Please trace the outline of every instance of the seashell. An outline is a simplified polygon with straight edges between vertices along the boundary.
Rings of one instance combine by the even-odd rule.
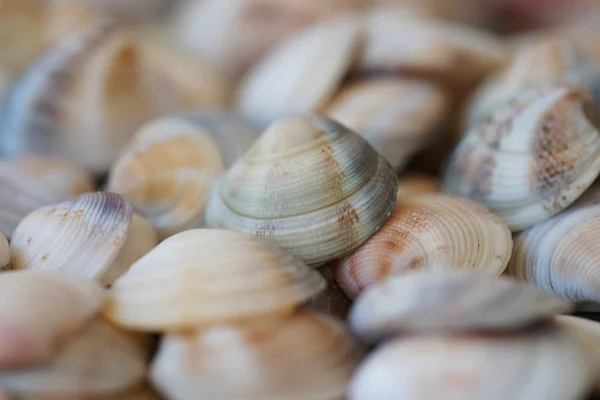
[[[572,309],[567,302],[528,285],[510,279],[468,271],[451,270],[434,272],[422,270],[399,276],[392,276],[369,287],[354,303],[349,318],[349,324],[353,332],[365,341],[374,342],[391,335],[410,332],[456,333],[456,332],[516,330],[550,318],[555,314],[568,312]]]
[[[203,218],[204,208],[214,182],[219,175],[247,150],[259,134],[259,130],[247,121],[231,113],[211,111],[183,116],[164,117],[147,123],[134,137],[126,150],[111,170],[108,186],[108,190],[126,196],[160,233],[164,237],[189,229],[201,227],[204,223]]]
[[[449,269],[463,269],[484,272],[499,276],[505,269],[510,258],[512,249],[512,241],[510,232],[504,223],[487,209],[466,199],[440,194],[424,194],[407,197],[398,201],[391,215],[380,230],[355,252],[336,262],[334,269],[336,280],[349,297],[354,299],[367,287],[382,280],[387,276],[404,274],[412,270],[422,268],[433,271],[445,271]]]
[[[421,174],[412,172],[403,174],[398,177],[398,188],[397,199],[399,200],[404,197],[413,195],[429,193],[436,193],[440,192],[441,186],[440,182],[435,178],[426,174]]]
[[[546,220],[564,209],[577,199],[592,183],[600,172],[600,136],[586,114],[590,104],[586,93],[571,86],[560,84],[550,84],[533,87],[520,93],[494,112],[489,118],[469,131],[455,150],[446,169],[442,185],[445,191],[468,197],[490,208],[492,212],[504,219],[512,231],[519,231]]]
[[[0,160],[0,230],[6,237],[11,237],[19,222],[29,213],[41,207],[68,199],[72,196],[94,191],[94,184],[90,175],[83,169],[62,159],[46,156],[24,155],[8,160]]]
[[[389,161],[396,170],[402,170],[411,157],[438,136],[442,122],[448,109],[448,100],[443,90],[437,86],[428,83],[391,77],[365,79],[346,85],[334,98],[325,112],[328,116],[362,135],[365,139]]]
[[[136,336],[119,330],[98,317],[89,323],[80,333],[63,344],[59,352],[49,363],[24,369],[6,370],[0,371],[0,384],[7,392],[17,395],[60,395],[69,396],[93,394],[110,394],[136,387],[143,381],[146,367],[147,350],[139,344]]]
[[[126,274],[113,283],[110,297],[105,310],[105,315],[114,322],[128,328],[151,331],[167,331],[193,329],[210,324],[236,322],[269,315],[287,313],[325,288],[325,282],[318,272],[311,270],[292,256],[251,237],[224,230],[198,229],[183,232],[168,238],[133,265]]]
[[[330,0],[294,2],[274,0],[192,0],[182,3],[171,22],[173,35],[176,41],[189,51],[208,61],[213,66],[235,77],[242,74],[273,47],[316,22],[329,18],[342,11],[360,9],[367,5],[368,0]]]
[[[357,248],[379,229],[391,212],[396,198],[397,180],[391,165],[357,134],[326,117],[311,114],[304,116],[293,116],[280,119],[273,123],[242,158],[238,160],[216,185],[207,206],[206,221],[209,226],[231,229],[242,233],[256,236],[298,256],[308,264],[320,264],[342,256]]]
[[[0,274],[0,347],[0,370],[22,367],[49,362],[62,347],[64,341],[77,333],[97,312],[101,308],[104,298],[104,294],[101,288],[92,282],[83,279],[55,273],[35,271],[13,271]]]
[[[589,302],[600,303],[600,248],[595,234],[600,227],[600,204],[579,207],[558,215],[523,232],[515,238],[515,244],[512,257],[507,270],[512,276],[530,283],[546,291],[575,302]]]
[[[577,86],[581,86],[589,90],[596,102],[600,101],[600,65],[588,51],[576,41],[570,38],[552,35],[543,35],[524,40],[517,48],[511,62],[505,69],[488,80],[478,91],[471,102],[468,118],[470,126],[474,126],[495,111],[497,107],[517,96],[519,92],[532,85],[550,82],[567,82]]]
[[[97,192],[85,194],[60,203],[43,207],[33,212],[23,219],[16,229],[11,245],[11,261],[15,269],[52,270],[96,280],[105,285],[109,285],[132,264],[156,245],[157,237],[151,225],[140,216],[134,216],[131,204],[118,194]]]
[[[465,26],[430,18],[417,14],[385,9],[379,9],[365,15],[365,42],[359,65],[359,70],[366,73],[385,71],[434,80],[454,88],[471,87],[487,74],[500,67],[506,62],[507,54],[505,48],[497,38],[485,32]],[[398,38],[411,38],[408,40],[398,40]]]
[[[237,98],[237,107],[243,115],[261,124],[269,124],[278,118],[291,114],[318,110],[334,93],[341,81],[347,73],[358,53],[361,40],[359,19],[347,17],[327,21],[316,25],[281,43],[257,63],[241,82]]]
[[[302,399],[343,400],[347,383],[358,361],[358,352],[342,321],[318,313],[301,311],[282,319],[263,323],[234,326],[217,326],[187,334],[170,334],[165,336],[151,368],[151,380],[167,397],[178,400],[215,399],[273,400]]]
[[[141,58],[133,33],[114,24],[103,23],[91,26],[60,41],[25,73],[6,100],[0,131],[1,138],[0,149],[6,155],[29,153],[39,153],[59,156],[85,167],[95,173],[105,172],[135,131],[143,122],[157,113],[139,72]]]
[[[349,388],[348,400],[397,399],[494,400],[521,400],[540,399],[551,400],[580,399],[584,398],[590,386],[593,376],[587,357],[566,329],[554,325],[527,332],[501,335],[486,334],[459,336],[420,336],[395,339],[381,346],[362,363],[355,374]]]

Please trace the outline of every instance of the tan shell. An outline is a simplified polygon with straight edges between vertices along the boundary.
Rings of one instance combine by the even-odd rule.
[[[384,71],[429,78],[453,87],[471,87],[487,74],[505,63],[507,55],[502,43],[492,35],[469,27],[426,17],[418,14],[385,9],[380,9],[365,16],[366,37],[359,68],[362,72],[375,72]]]
[[[279,118],[290,114],[316,111],[334,94],[340,82],[349,70],[359,50],[360,38],[360,22],[355,18],[346,17],[327,21],[310,28],[283,42],[263,58],[245,77],[240,85],[236,106],[243,115],[259,123],[268,124]]]
[[[104,299],[104,294],[101,288],[92,282],[56,273],[33,271],[15,271],[0,274],[0,334],[0,370],[22,367],[47,362],[58,352],[64,342],[84,326],[97,312],[101,307]]]
[[[349,324],[353,332],[365,341],[376,341],[382,338],[396,334],[412,332],[453,333],[460,332],[497,331],[517,330],[549,318],[556,314],[569,312],[571,308],[567,302],[528,285],[510,279],[468,271],[451,270],[434,272],[422,270],[399,276],[392,276],[368,288],[354,303],[349,318]]]
[[[438,193],[441,189],[441,184],[439,180],[429,175],[411,172],[403,174],[398,177],[398,191],[397,196],[398,200],[406,196],[429,193]]]
[[[143,381],[148,353],[147,349],[139,343],[137,336],[121,331],[97,317],[92,321],[75,336],[64,343],[57,355],[53,357],[49,363],[22,369],[0,371],[0,386],[12,394],[21,395],[62,395],[67,396],[91,394],[105,394],[114,393],[135,387]]]
[[[519,231],[547,219],[563,210],[578,198],[591,184],[600,172],[600,135],[585,113],[590,105],[588,95],[576,88],[559,83],[533,87],[521,92],[502,107],[498,107],[490,117],[470,130],[455,150],[445,172],[443,183],[445,191],[468,197],[488,207],[496,214],[505,220],[512,231]]]
[[[511,275],[537,286],[546,291],[565,298],[571,301],[600,303],[600,249],[597,238],[597,232],[600,227],[600,204],[579,207],[558,215],[525,231],[516,237],[513,255],[509,264],[508,270]]]
[[[6,237],[11,237],[19,222],[29,213],[43,206],[65,200],[72,196],[94,191],[94,184],[91,178],[84,169],[58,158],[45,156],[25,155],[13,159],[0,161],[0,230]]]
[[[148,223],[139,216],[134,218],[132,206],[125,198],[113,193],[98,193],[85,194],[63,202],[38,209],[22,220],[16,230],[11,243],[11,258],[13,269],[52,270],[96,280],[107,285],[126,270],[130,265],[157,244],[157,235]]]
[[[504,271],[511,255],[512,243],[510,232],[505,224],[488,210],[469,200],[441,194],[425,194],[406,197],[398,201],[393,212],[381,229],[374,234],[367,242],[352,254],[338,261],[334,266],[334,272],[337,281],[350,298],[355,298],[368,286],[380,281],[389,275],[400,275],[419,268],[435,271],[445,271],[449,269],[462,269],[478,271],[499,275]]]
[[[364,361],[357,371],[349,388],[348,400],[399,399],[492,400],[521,400],[542,399],[547,400],[584,399],[593,378],[587,357],[566,329],[556,326],[547,326],[533,331],[502,335],[486,334],[460,336],[422,336],[395,339],[381,346]]]
[[[380,227],[391,212],[396,198],[397,180],[391,165],[357,134],[325,117],[312,114],[282,118],[273,123],[242,158],[238,160],[216,186],[207,205],[206,220],[209,226],[230,229],[246,234],[256,236],[298,256],[308,264],[319,264],[347,254],[362,244]]]
[[[344,86],[325,109],[325,114],[360,134],[391,163],[396,170],[401,170],[415,153],[421,150],[433,140],[437,138],[448,107],[448,100],[443,90],[435,85],[424,82],[388,77],[364,79]]]
[[[239,326],[218,326],[188,334],[170,334],[165,337],[151,368],[152,381],[167,397],[180,400],[215,399],[276,400],[306,399],[325,400],[342,400],[349,379],[358,361],[358,353],[355,345],[342,322],[322,314],[300,311],[293,315],[276,321]]]
[[[113,284],[105,313],[109,319],[120,325],[134,329],[154,331],[192,329],[202,326],[250,319],[273,314],[287,313],[325,288],[325,282],[321,276],[290,255],[250,237],[224,230],[197,229],[182,232],[167,239],[132,266],[129,271]]]
[[[216,178],[240,156],[241,156],[259,135],[258,129],[243,119],[231,113],[213,111],[183,116],[164,117],[150,122],[137,132],[126,150],[111,170],[108,186],[108,190],[126,196],[133,204],[153,225],[163,238],[187,229],[202,227],[204,207]]]

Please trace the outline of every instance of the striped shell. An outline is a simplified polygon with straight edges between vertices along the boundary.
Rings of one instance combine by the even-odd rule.
[[[336,262],[334,272],[337,281],[350,298],[355,298],[367,287],[391,275],[400,275],[415,269],[425,269],[435,271],[445,271],[449,269],[463,269],[486,272],[495,275],[500,275],[506,267],[512,252],[512,239],[507,226],[487,209],[469,200],[442,194],[424,194],[400,198],[391,215],[380,230],[355,252]]]
[[[319,264],[347,254],[365,242],[384,222],[390,213],[396,200],[397,180],[391,165],[356,133],[325,117],[312,115],[284,117],[272,124],[243,157],[237,161],[223,178],[216,185],[208,205],[206,220],[209,226],[229,229],[258,237],[298,256],[308,264]]]
[[[497,215],[504,219],[512,231],[519,231],[546,220],[564,209],[577,199],[591,184],[600,172],[600,135],[586,114],[590,105],[587,94],[573,87],[561,84],[549,84],[529,88],[499,107],[485,120],[471,129],[455,150],[445,172],[443,186],[446,191],[470,198],[488,207]]]
[[[129,328],[152,331],[195,329],[202,326],[240,321],[275,314],[287,313],[325,288],[325,281],[320,275],[289,254],[267,245],[254,238],[230,231],[210,229],[197,229],[182,232],[167,239],[133,265],[128,272],[112,285],[105,313],[109,319],[118,324]]]

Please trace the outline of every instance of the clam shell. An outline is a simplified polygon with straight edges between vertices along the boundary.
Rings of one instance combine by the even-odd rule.
[[[564,209],[576,200],[591,184],[600,172],[600,136],[586,115],[589,99],[585,93],[576,88],[561,84],[543,84],[521,92],[502,107],[498,107],[490,117],[470,130],[455,150],[445,172],[443,186],[445,191],[468,197],[488,207],[496,214],[505,220],[512,231],[519,231],[546,220]]]
[[[373,147],[389,161],[396,170],[402,170],[412,155],[419,151],[436,137],[448,107],[446,95],[442,89],[432,84],[422,82],[390,77],[384,78],[371,78],[348,84],[342,88],[327,107],[325,113],[330,117],[362,135]]]
[[[316,111],[335,91],[343,78],[349,70],[359,50],[360,38],[360,24],[356,18],[345,17],[327,21],[316,25],[283,42],[266,55],[244,78],[240,85],[237,100],[237,107],[243,115],[259,123],[268,124],[276,119],[290,114]]]
[[[380,9],[372,12],[365,16],[365,44],[359,63],[359,71],[364,72],[400,72],[404,75],[429,78],[454,87],[468,87],[473,85],[486,75],[506,62],[507,54],[501,42],[493,36],[485,32],[453,23],[425,17],[418,14],[385,9]]]
[[[13,159],[0,161],[0,230],[6,237],[11,237],[19,222],[29,213],[43,206],[65,200],[73,196],[93,191],[94,184],[91,178],[84,169],[61,159],[46,156],[24,155]]]
[[[183,116],[164,117],[146,124],[134,137],[126,150],[111,170],[108,186],[108,190],[126,196],[160,233],[163,238],[187,229],[202,227],[203,223],[204,208],[214,182],[221,173],[228,167],[247,149],[259,134],[258,129],[243,119],[231,113],[215,111]]]
[[[392,210],[396,198],[397,180],[391,165],[357,134],[328,118],[312,114],[282,118],[272,124],[250,149],[217,183],[207,206],[206,219],[208,226],[231,229],[246,234],[256,236],[298,256],[308,264],[318,264],[343,256],[361,245],[382,225]]]
[[[497,277],[493,275],[454,270],[433,272],[426,271],[417,271],[400,276],[390,276],[385,280],[369,287],[354,303],[349,318],[349,324],[353,332],[365,341],[374,342],[382,338],[401,333],[415,332],[455,333],[460,332],[517,330],[549,318],[556,314],[569,312],[571,308],[567,302],[528,285],[506,278]]]
[[[419,268],[435,271],[445,271],[451,269],[465,269],[499,275],[505,270],[512,252],[512,241],[510,232],[505,224],[488,210],[469,200],[441,194],[425,194],[406,197],[398,201],[391,215],[380,230],[355,252],[336,262],[334,272],[337,281],[350,298],[355,298],[368,286],[380,281],[390,275],[400,275]]]
[[[397,196],[398,200],[406,196],[429,193],[438,193],[441,189],[441,184],[439,180],[429,175],[416,173],[407,173],[403,174],[398,177],[398,189]]]
[[[560,214],[549,220],[533,227],[516,236],[513,254],[507,270],[513,276],[530,283],[546,291],[576,302],[591,302],[600,303],[600,247],[597,240],[596,233],[600,227],[600,205],[588,205]]]
[[[141,61],[138,47],[131,32],[112,23],[102,23],[92,25],[61,40],[45,55],[33,64],[15,86],[4,105],[0,127],[0,149],[5,154],[41,153],[59,156],[83,166],[91,171],[99,173],[105,172],[140,124],[156,113],[151,99],[143,85],[139,65]]]
[[[92,321],[73,338],[64,343],[59,352],[49,363],[24,369],[8,370],[0,370],[0,385],[11,394],[21,395],[62,395],[67,396],[91,394],[109,394],[135,387],[143,381],[146,367],[147,350],[139,342],[136,336],[119,330],[98,317]]]
[[[298,400],[302,399],[343,400],[347,382],[359,360],[356,346],[341,321],[318,313],[300,311],[295,314],[280,320],[239,326],[217,326],[189,334],[169,334],[164,338],[151,368],[151,380],[167,397],[178,400],[215,399],[262,400]]]
[[[101,308],[104,298],[104,294],[101,288],[92,282],[56,273],[33,271],[15,271],[0,274],[0,354],[0,370],[23,367],[50,361],[61,348],[65,341],[78,332],[97,312]]]
[[[326,283],[321,276],[290,255],[250,237],[224,230],[197,229],[182,232],[167,239],[132,266],[129,271],[113,284],[105,311],[106,317],[118,324],[129,328],[152,331],[194,329],[201,326],[245,320],[273,314],[285,314],[324,289]]]
[[[547,326],[534,331],[503,335],[429,336],[399,338],[382,345],[362,363],[354,376],[349,388],[349,400],[397,399],[490,400],[520,400],[543,399],[548,400],[583,399],[587,393],[593,376],[587,357],[566,329],[556,326]]]
[[[38,209],[23,219],[16,230],[11,243],[11,259],[14,269],[53,270],[90,279],[95,279],[107,284],[128,267],[127,263],[136,260],[151,249],[157,243],[155,233],[148,223],[138,219],[132,228],[133,210],[129,201],[116,193],[88,193],[63,202]]]

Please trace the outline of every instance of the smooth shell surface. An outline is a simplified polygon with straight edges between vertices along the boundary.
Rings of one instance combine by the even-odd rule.
[[[515,238],[515,244],[512,258],[508,267],[509,273],[517,278],[530,283],[544,290],[572,301],[600,303],[600,244],[597,238],[597,233],[600,228],[600,204],[578,207],[554,217],[523,232]]]
[[[93,191],[94,185],[90,175],[83,169],[66,161],[54,157],[25,155],[11,159],[0,161],[0,231],[5,235],[10,238],[20,221],[29,213],[43,206],[62,201],[74,196]]]
[[[446,95],[438,86],[424,82],[391,78],[370,78],[351,83],[341,89],[324,111],[327,115],[360,134],[398,170],[402,169],[413,155],[435,139],[439,132],[448,107]]]
[[[115,323],[131,328],[151,331],[193,329],[211,324],[232,322],[288,312],[324,289],[326,283],[320,275],[289,254],[285,253],[254,238],[225,230],[198,229],[182,232],[167,239],[131,267],[128,272],[113,284],[105,313]]]
[[[98,317],[89,323],[79,334],[64,343],[59,352],[49,363],[22,369],[0,371],[0,385],[10,393],[28,395],[51,395],[108,394],[126,390],[138,386],[143,380],[146,368],[147,351],[136,336],[119,330]]]
[[[506,221],[512,231],[519,231],[548,219],[573,203],[593,182],[600,172],[600,136],[586,112],[592,106],[586,93],[571,86],[560,84],[545,84],[522,91],[502,107],[498,107],[490,117],[470,130],[455,150],[445,172],[443,184],[445,191],[468,197],[486,206]]]
[[[188,229],[202,227],[204,208],[215,180],[228,167],[249,147],[259,134],[258,129],[243,119],[231,113],[214,111],[184,116],[165,117],[148,123],[136,134],[126,150],[111,170],[108,186],[108,190],[125,195],[141,213],[158,229],[163,237]]]
[[[334,93],[338,85],[350,68],[359,48],[360,40],[359,29],[360,25],[356,19],[347,17],[328,21],[310,28],[282,43],[261,60],[246,76],[241,84],[237,100],[237,107],[243,115],[259,123],[268,124],[280,117],[291,114],[315,111]]]
[[[363,243],[380,227],[391,212],[396,199],[397,183],[395,174],[390,164],[356,133],[325,117],[312,115],[281,118],[270,126],[243,157],[237,161],[215,187],[208,204],[206,219],[208,226],[231,229],[246,234],[256,236],[298,256],[308,264],[319,264],[347,254]]]
[[[38,209],[22,220],[16,230],[11,243],[11,261],[15,269],[53,270],[91,279],[104,280],[106,275],[112,275],[111,267],[122,268],[114,263],[127,240],[133,216],[133,209],[129,201],[117,194],[96,192],[82,195],[63,202]]]
[[[415,400],[421,399],[468,400],[523,400],[540,399],[551,400],[584,399],[593,377],[588,358],[566,329],[556,326],[548,326],[530,332],[502,335],[477,335],[438,337],[434,336],[399,338],[384,344],[368,357],[359,368],[350,386],[348,399],[352,400],[395,399]]]
[[[346,385],[358,361],[358,354],[356,346],[341,321],[319,313],[301,311],[286,318],[260,324],[241,326],[218,326],[189,334],[171,334],[165,337],[152,366],[151,376],[154,384],[167,396],[175,400],[218,399],[259,400],[341,400],[344,396]]]
[[[511,255],[512,243],[510,232],[505,224],[487,209],[469,200],[443,194],[424,194],[401,198],[397,203],[394,210],[381,229],[374,234],[366,243],[353,253],[337,262],[334,267],[337,282],[351,298],[354,298],[368,286],[381,280],[390,275],[400,275],[415,269],[425,269],[433,271],[445,271],[449,269],[461,269],[485,272],[499,276],[505,269]]]
[[[15,368],[48,362],[66,341],[83,327],[100,309],[104,300],[104,294],[101,288],[92,282],[83,279],[56,273],[33,271],[15,271],[0,274],[0,346],[0,369]]]
[[[426,271],[418,271],[399,276],[392,276],[368,288],[354,304],[348,321],[353,332],[366,341],[375,341],[391,335],[410,332],[426,332],[443,333],[516,330],[551,317],[555,314],[570,312],[569,303],[528,285],[509,279],[486,274],[449,270],[436,272]]]

